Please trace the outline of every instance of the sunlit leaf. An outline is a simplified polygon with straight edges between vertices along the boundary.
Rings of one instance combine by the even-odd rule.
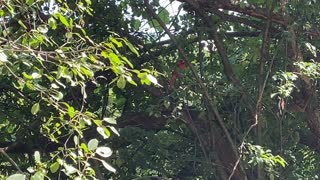
[[[40,152],[39,151],[35,151],[34,154],[34,158],[37,163],[40,163],[41,161],[40,156]]]
[[[157,85],[158,83],[157,79],[152,75],[150,74],[148,74],[147,77],[153,84]]]
[[[89,150],[86,144],[82,143],[81,144],[80,146],[84,151],[86,153],[90,152],[89,151]]]
[[[60,167],[60,164],[57,162],[54,163],[50,165],[50,169],[51,173],[54,173],[58,171]]]
[[[97,131],[104,139],[108,138],[108,136],[105,132],[104,128],[100,127],[97,127]]]
[[[73,138],[73,140],[76,146],[77,145],[79,144],[79,139],[77,135],[76,134]]]
[[[117,87],[120,89],[124,89],[126,85],[126,81],[124,77],[125,76],[120,76],[117,81]]]
[[[114,168],[106,162],[103,160],[101,160],[102,163],[105,168],[110,171],[114,173],[116,172],[116,169]]]
[[[69,27],[70,26],[68,21],[63,15],[59,14],[59,19],[62,24],[63,24],[67,27]]]
[[[68,176],[69,175],[73,174],[77,172],[77,169],[74,167],[70,165],[66,164],[64,164],[65,172]]]
[[[107,58],[109,53],[106,51],[101,51],[101,55],[105,58]]]
[[[135,47],[129,42],[127,40],[123,41],[125,42],[126,46],[128,46],[130,50],[134,53],[139,57],[139,53]]]
[[[33,176],[32,175],[30,180],[43,180],[45,176],[45,174],[41,171],[36,172]]]
[[[32,79],[37,79],[41,78],[41,74],[34,72],[31,74]]]
[[[119,136],[120,136],[120,134],[116,128],[112,126],[108,126],[112,132]]]
[[[114,119],[116,118],[103,118],[103,121],[105,121],[111,124],[117,124],[116,120]]]
[[[96,153],[101,156],[106,158],[111,156],[112,155],[112,151],[111,148],[107,147],[99,147],[96,149]]]
[[[4,63],[8,62],[7,56],[4,52],[0,50],[0,60],[3,64]]]
[[[70,106],[68,106],[68,116],[69,114],[70,118],[73,118],[75,115],[75,111],[74,107]]]
[[[18,22],[20,26],[21,26],[25,29],[27,29],[27,28],[24,23],[20,20]]]
[[[109,53],[109,57],[112,63],[112,64],[116,65],[120,65],[121,63],[119,56],[114,53]]]
[[[85,0],[85,2],[88,3],[86,4],[90,6],[92,4],[91,0]]]
[[[40,107],[39,103],[35,103],[32,107],[31,109],[31,113],[34,115],[36,115],[40,109]]]
[[[133,64],[125,57],[122,57],[122,59],[127,63],[125,64],[129,65],[130,68],[134,68]]]
[[[62,92],[58,91],[60,92],[56,92],[53,94],[52,95],[53,98],[58,101],[62,99],[63,99],[63,95]]]
[[[110,38],[111,42],[112,42],[117,45],[118,49],[119,48],[123,46],[122,43],[113,37]]]
[[[88,150],[91,151],[95,150],[98,146],[99,142],[97,139],[91,139],[88,143]]]
[[[45,34],[49,31],[48,30],[47,26],[43,25],[39,26],[37,28],[38,31],[44,34]]]
[[[26,175],[22,174],[14,174],[10,176],[6,179],[9,180],[25,180],[26,179]]]
[[[52,17],[51,17],[48,19],[48,23],[50,27],[54,30],[57,28],[57,24],[55,19]]]
[[[26,4],[29,6],[33,4],[34,2],[34,0],[26,0]]]

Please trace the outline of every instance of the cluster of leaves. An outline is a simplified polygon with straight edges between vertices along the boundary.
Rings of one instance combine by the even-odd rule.
[[[295,80],[299,79],[298,78],[298,75],[297,75],[292,72],[278,72],[277,74],[273,76],[273,80],[280,82],[277,88],[277,92],[271,95],[271,97],[274,97],[275,95],[279,95],[282,97],[290,97],[291,94],[296,86],[295,85]]]
[[[135,69],[128,59],[118,49],[129,49],[134,55],[139,56],[138,52],[130,42],[114,33],[110,33],[109,39],[102,42],[96,42],[91,39],[84,28],[86,23],[83,17],[88,14],[92,17],[91,0],[79,1],[75,4],[69,4],[63,1],[25,0],[10,0],[2,2],[0,13],[1,23],[1,43],[0,60],[1,80],[8,82],[10,93],[2,97],[1,106],[6,106],[5,102],[10,101],[20,108],[10,114],[10,112],[2,112],[1,127],[10,126],[14,127],[10,134],[0,139],[11,142],[28,142],[35,146],[36,142],[43,137],[48,140],[40,141],[38,147],[31,147],[41,150],[34,153],[35,165],[28,167],[26,172],[17,167],[20,173],[12,175],[8,179],[24,179],[30,175],[32,179],[41,179],[58,176],[63,172],[67,176],[77,179],[96,176],[91,161],[98,160],[108,171],[115,172],[114,168],[104,160],[112,155],[112,150],[100,141],[99,137],[87,138],[85,131],[94,128],[103,139],[109,138],[112,130],[115,134],[119,134],[113,126],[114,122],[110,121],[110,118],[104,118],[96,111],[92,111],[86,107],[86,103],[89,96],[88,92],[88,81],[96,87],[104,87],[99,78],[107,79],[107,83],[114,85],[121,89],[125,88],[127,82],[136,86],[137,84],[131,76],[139,77],[141,84],[158,84],[153,72],[146,69],[140,71]],[[47,150],[41,143],[47,144],[51,142],[60,146],[56,149],[50,149],[51,153],[41,154]],[[104,77],[96,77],[95,72],[111,71],[116,76]],[[17,117],[17,114],[22,114],[22,119],[16,120],[9,117]],[[3,170],[1,174],[11,175],[12,171]],[[25,128],[31,128],[32,132],[27,132]]]
[[[187,70],[180,79],[176,88],[163,91],[156,96],[151,95],[142,88],[130,88],[140,84],[160,86],[156,80],[157,72],[148,68],[161,70],[169,78],[176,65],[176,61],[180,58],[172,42],[168,39],[159,23],[146,9],[142,0],[81,0],[77,1],[15,0],[4,1],[0,11],[1,21],[0,81],[0,142],[23,142],[30,143],[35,164],[30,164],[25,156],[9,154],[13,161],[17,162],[21,170],[18,174],[13,175],[17,170],[9,159],[0,163],[2,178],[9,176],[13,179],[22,179],[29,175],[34,179],[65,177],[83,179],[96,176],[99,172],[94,165],[94,161],[111,172],[119,171],[115,174],[102,172],[105,177],[109,175],[116,179],[127,179],[160,176],[167,178],[218,179],[218,169],[228,157],[216,157],[220,149],[209,144],[202,146],[197,136],[188,128],[187,122],[181,121],[181,111],[185,104],[202,112],[194,116],[195,127],[199,127],[199,134],[213,135],[201,123],[210,126],[207,105],[193,75]],[[258,93],[257,82],[261,75],[257,70],[260,62],[262,38],[252,34],[261,34],[259,27],[247,25],[245,19],[258,26],[267,21],[239,13],[231,13],[221,17],[214,12],[210,14],[218,28],[234,72],[251,98],[246,99],[226,78],[220,56],[212,40],[211,32],[201,15],[194,12],[188,3],[180,4],[176,14],[170,11],[172,7],[157,0],[150,1],[152,9],[176,37],[187,56],[199,73],[228,129],[236,143],[251,125],[252,113],[249,109]],[[257,166],[263,167],[269,178],[291,174],[291,179],[317,177],[317,155],[307,148],[302,151],[296,151],[300,148],[299,132],[308,130],[302,114],[286,113],[281,120],[274,110],[276,102],[268,95],[277,92],[271,96],[291,97],[301,75],[315,79],[319,77],[319,64],[315,62],[300,62],[295,64],[301,72],[287,72],[286,67],[290,64],[287,49],[290,45],[283,43],[292,41],[286,31],[281,34],[282,26],[277,27],[275,22],[270,30],[270,55],[275,56],[276,61],[267,60],[266,67],[270,65],[274,81],[267,81],[263,99],[262,126],[262,146],[248,144],[245,159],[248,164],[247,168],[254,171]],[[313,2],[289,1],[287,14],[297,18],[291,18],[305,31],[296,34],[302,37],[317,21],[318,5]],[[156,131],[125,127],[118,132],[112,115],[121,116],[127,112],[139,117],[139,113],[150,115],[147,123],[169,118],[170,123],[161,129]],[[231,7],[244,10],[271,7],[271,1],[260,0],[233,1]],[[316,57],[318,42],[305,40],[304,46]],[[108,118],[105,118],[102,100],[108,99]],[[282,12],[283,8],[277,3],[274,8],[274,13]],[[210,148],[209,161],[205,156],[202,149]],[[227,17],[240,18],[242,23],[229,21]],[[53,151],[47,152],[51,144],[59,145]],[[286,161],[279,156],[274,156],[271,152],[281,152]],[[249,143],[258,140],[249,134]],[[233,31],[242,35],[236,38],[232,36]],[[292,171],[280,170],[280,166]],[[108,138],[114,134],[121,135]],[[135,67],[144,68],[138,71]],[[138,46],[142,51],[134,49]],[[105,98],[105,92],[110,96]],[[133,59],[140,59],[136,63]]]
[[[249,143],[247,145],[247,151],[245,154],[244,159],[248,159],[248,164],[251,166],[262,166],[262,164],[265,168],[265,171],[268,172],[268,175],[270,179],[275,179],[275,178],[278,174],[277,170],[276,172],[276,167],[277,165],[281,165],[282,167],[286,167],[287,163],[280,155],[277,155],[275,156],[272,154],[270,149],[266,149],[266,150],[262,147],[258,145],[253,145]]]

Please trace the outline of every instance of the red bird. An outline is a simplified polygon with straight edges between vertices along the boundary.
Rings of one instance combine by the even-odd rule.
[[[186,67],[186,61],[181,59],[181,61],[180,59],[177,63],[178,68],[179,68],[183,71],[185,71]]]
[[[177,66],[173,72],[172,71],[172,75],[170,81],[170,87],[173,88],[175,87],[176,81],[176,80],[180,78],[181,80],[182,78],[182,74],[180,74],[186,70],[186,61],[182,59],[178,61],[177,62]]]

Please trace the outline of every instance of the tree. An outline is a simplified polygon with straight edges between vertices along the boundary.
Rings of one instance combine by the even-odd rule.
[[[273,177],[314,177],[315,174],[302,172],[289,164],[288,170],[280,170],[275,165],[286,166],[285,162],[280,156],[272,155],[269,149],[285,158],[289,162],[296,161],[291,157],[300,158],[302,153],[313,152],[318,129],[316,83],[317,66],[316,49],[316,21],[313,17],[316,13],[317,6],[312,2],[232,1],[194,1],[181,1],[177,14],[170,14],[167,9],[171,9],[170,4],[160,4],[156,1],[141,1],[129,2],[133,15],[132,26],[146,22],[155,29],[155,33],[144,37],[143,33],[135,35],[145,41],[133,40],[145,56],[160,72],[166,72],[169,79],[176,62],[181,58],[186,60],[189,69],[180,83],[180,87],[173,90],[165,83],[169,80],[162,80],[165,90],[158,92],[148,91],[157,103],[153,110],[149,99],[146,105],[155,116],[149,117],[159,122],[159,113],[163,120],[171,122],[152,137],[142,134],[156,142],[162,142],[170,136],[184,141],[179,143],[182,148],[173,149],[165,143],[158,145],[170,155],[191,143],[183,138],[190,137],[190,132],[197,143],[191,151],[182,150],[191,159],[192,163],[182,162],[181,156],[171,157],[156,155],[153,159],[165,159],[160,166],[156,165],[159,161],[146,158],[145,160],[156,167],[136,166],[137,158],[132,164],[126,163],[122,167],[131,167],[132,174],[143,176],[157,173],[163,176],[184,178],[201,176],[210,179],[237,179]],[[138,114],[139,110],[145,112],[140,104],[133,107],[136,116],[130,114],[122,124],[133,125],[150,129],[148,123],[136,119],[145,119],[145,113]],[[154,143],[141,140],[145,143],[137,143],[135,153],[141,150],[141,146],[146,149],[145,154],[152,150]],[[190,128],[175,132],[177,126]],[[295,148],[302,149],[299,153],[294,152]],[[310,150],[304,149],[303,145],[309,146]],[[175,166],[175,170],[170,169],[170,165]],[[243,163],[238,164],[240,157]],[[163,38],[165,34],[170,39]],[[137,7],[144,7],[144,11]],[[143,42],[150,42],[149,46]],[[160,104],[156,99],[161,99]],[[124,2],[122,8],[128,2]],[[307,127],[311,129],[311,134]]]
[[[105,112],[106,106],[102,102],[107,100],[109,88],[115,86],[123,90],[127,82],[137,85],[131,77],[133,73],[139,76],[154,78],[148,70],[140,71],[134,69],[132,64],[120,51],[126,51],[139,56],[138,52],[129,41],[112,32],[108,32],[108,37],[101,41],[91,39],[84,28],[85,22],[83,16],[88,15],[92,16],[91,1],[71,3],[48,1],[10,1],[2,2],[0,14],[1,18],[1,48],[0,52],[1,70],[1,126],[0,152],[6,160],[1,163],[1,173],[3,177],[10,175],[8,179],[24,179],[29,175],[31,179],[58,178],[84,178],[95,177],[102,178],[97,162],[113,173],[117,171],[105,160],[112,155],[112,150],[105,144],[100,143],[101,139],[109,138],[111,131],[118,133],[114,127],[112,119],[106,117]],[[28,158],[23,154],[29,154]],[[92,103],[98,99],[96,104]]]
[[[2,108],[0,124],[1,130],[0,142],[1,152],[5,161],[1,162],[3,176],[17,177],[30,176],[35,179],[52,178],[68,178],[129,179],[157,178],[192,179],[272,179],[276,177],[281,179],[316,178],[319,171],[317,164],[320,133],[317,82],[319,76],[318,51],[318,21],[319,5],[314,1],[231,1],[185,0],[165,2],[143,0],[135,1],[98,0],[45,2],[28,0],[24,1],[7,1],[3,3],[0,15],[2,19],[1,49],[1,104]],[[187,64],[185,68],[176,67],[180,59]],[[174,73],[176,82],[172,85],[171,80]]]

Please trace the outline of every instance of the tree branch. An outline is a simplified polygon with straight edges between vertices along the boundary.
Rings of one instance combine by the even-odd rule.
[[[7,154],[5,150],[7,148],[0,148],[0,154],[3,154],[8,160],[17,170],[17,171],[22,172],[18,165],[17,166],[17,162],[16,164],[15,161]]]
[[[228,1],[218,1],[204,0],[200,0],[194,1],[196,0],[191,0],[193,5],[196,4],[200,7],[203,12],[208,12],[213,13],[217,10],[220,9],[237,12],[246,15],[257,18],[263,20],[268,20],[268,12],[267,12],[262,8],[257,7],[253,5],[244,7],[240,7],[240,5],[233,4]],[[286,25],[287,24],[287,20],[282,16],[278,14],[272,13],[271,16],[272,16],[271,21],[278,24],[282,25]],[[180,0],[178,1],[185,2],[186,2],[190,4],[190,0]]]

